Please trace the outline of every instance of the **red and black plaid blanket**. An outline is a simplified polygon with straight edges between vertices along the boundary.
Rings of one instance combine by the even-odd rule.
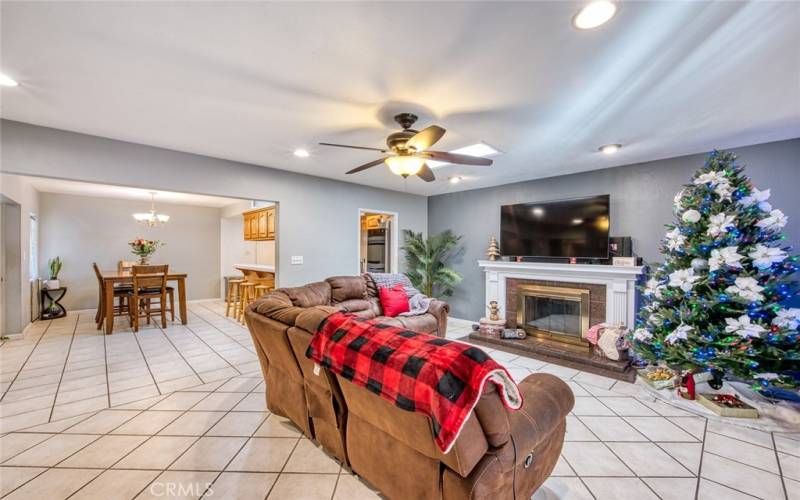
[[[522,406],[522,397],[517,386],[505,368],[496,362],[480,349],[466,344],[383,324],[376,320],[367,320],[342,312],[332,314],[321,324],[305,355],[313,361],[352,382],[388,400],[404,410],[419,412],[429,417],[437,446],[445,453],[449,451],[478,400],[487,380],[495,384],[505,406],[514,411]]]

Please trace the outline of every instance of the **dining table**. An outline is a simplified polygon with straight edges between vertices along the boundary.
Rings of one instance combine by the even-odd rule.
[[[115,270],[103,271],[101,269],[100,273],[102,280],[104,311],[114,311],[114,287],[118,284],[132,284],[133,280],[132,272]],[[185,282],[188,276],[187,273],[178,273],[169,271],[166,278],[168,282],[175,282],[177,285],[179,309],[179,317],[182,324],[187,324],[188,319],[186,299],[186,291]],[[110,335],[113,331],[114,321],[114,313],[105,315],[105,333]]]

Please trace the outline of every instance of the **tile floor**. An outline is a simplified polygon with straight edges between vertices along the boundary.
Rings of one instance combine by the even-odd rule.
[[[186,498],[359,499],[379,498],[376,493],[305,438],[284,419],[266,412],[260,370],[247,330],[225,317],[220,301],[191,303],[189,325],[172,325],[164,331],[152,324],[135,335],[121,323],[113,336],[102,335],[93,328],[93,313],[78,313],[59,320],[38,323],[25,338],[0,344],[0,496],[9,498],[74,499]],[[534,499],[740,499],[752,498],[800,500],[800,434],[767,433],[715,423],[652,399],[633,385],[491,349],[485,349],[520,379],[533,372],[550,372],[566,380],[576,395],[576,405],[568,420],[566,442],[558,466]],[[448,337],[462,337],[468,332],[469,324],[452,319]]]

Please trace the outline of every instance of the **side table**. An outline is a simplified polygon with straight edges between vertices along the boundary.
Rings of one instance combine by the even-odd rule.
[[[59,304],[67,292],[67,287],[60,287],[53,289],[41,289],[41,319],[47,320],[59,318],[66,316],[67,312],[63,305]]]

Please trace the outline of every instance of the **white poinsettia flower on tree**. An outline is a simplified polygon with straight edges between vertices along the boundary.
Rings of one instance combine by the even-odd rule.
[[[676,210],[680,210],[683,208],[682,205],[682,198],[685,192],[685,189],[681,189],[674,197],[673,200],[674,202],[674,206]]]
[[[682,218],[685,222],[690,223],[696,223],[700,221],[701,215],[699,211],[691,209],[683,213]]]
[[[743,338],[759,337],[766,331],[764,327],[758,324],[751,322],[751,318],[745,314],[736,319],[732,318],[725,318],[726,325],[725,330],[728,333],[736,334]]]
[[[766,373],[759,373],[754,375],[753,378],[755,379],[768,380],[775,380],[779,378],[779,374],[768,372],[764,372]]]
[[[644,294],[649,296],[653,296],[659,299],[663,298],[662,297],[662,292],[664,287],[656,278],[652,278],[647,281],[645,289]]]
[[[653,337],[652,333],[647,330],[648,329],[640,328],[634,331],[633,335],[634,339],[640,342],[645,342],[649,341]]]
[[[778,310],[771,323],[778,327],[793,330],[797,329],[800,324],[800,308],[787,308]]]
[[[684,246],[686,241],[686,236],[681,233],[679,228],[677,227],[666,233],[667,248],[672,251],[678,250]]]
[[[766,212],[770,212],[772,208],[771,204],[766,201],[770,198],[771,193],[770,189],[760,191],[754,188],[750,194],[740,199],[739,202],[743,207],[748,208],[756,204],[760,209]]]
[[[723,172],[717,171],[711,171],[701,174],[694,179],[693,183],[696,185],[708,184],[713,187],[719,184],[730,184],[728,179]]]
[[[750,302],[758,302],[764,300],[765,297],[760,293],[765,289],[758,284],[757,280],[751,277],[736,277],[734,284],[725,289],[726,293],[737,296]]]
[[[678,288],[686,292],[693,290],[694,284],[701,277],[694,275],[694,269],[688,268],[686,269],[679,269],[669,274],[669,281],[668,285],[671,287]]]
[[[780,209],[774,209],[770,211],[768,216],[760,220],[755,225],[766,230],[781,230],[788,222],[788,218]]]
[[[738,253],[738,247],[734,246],[730,246],[719,249],[712,250],[709,260],[709,271],[715,271],[719,269],[724,265],[731,268],[738,269],[742,268],[741,260],[745,257]]]
[[[719,183],[714,187],[714,191],[721,200],[726,200],[730,201],[732,193],[732,187],[727,183]]]
[[[709,217],[709,225],[707,230],[707,234],[713,237],[716,237],[728,232],[730,228],[735,228],[735,215],[728,215],[724,213],[718,213]]]
[[[748,255],[753,261],[754,266],[760,269],[765,269],[770,267],[774,263],[781,263],[787,256],[786,252],[779,248],[773,247],[769,247],[759,243]]]
[[[693,330],[692,326],[681,323],[678,327],[677,327],[665,337],[665,342],[672,344],[676,343],[680,340],[686,340],[688,336]]]

